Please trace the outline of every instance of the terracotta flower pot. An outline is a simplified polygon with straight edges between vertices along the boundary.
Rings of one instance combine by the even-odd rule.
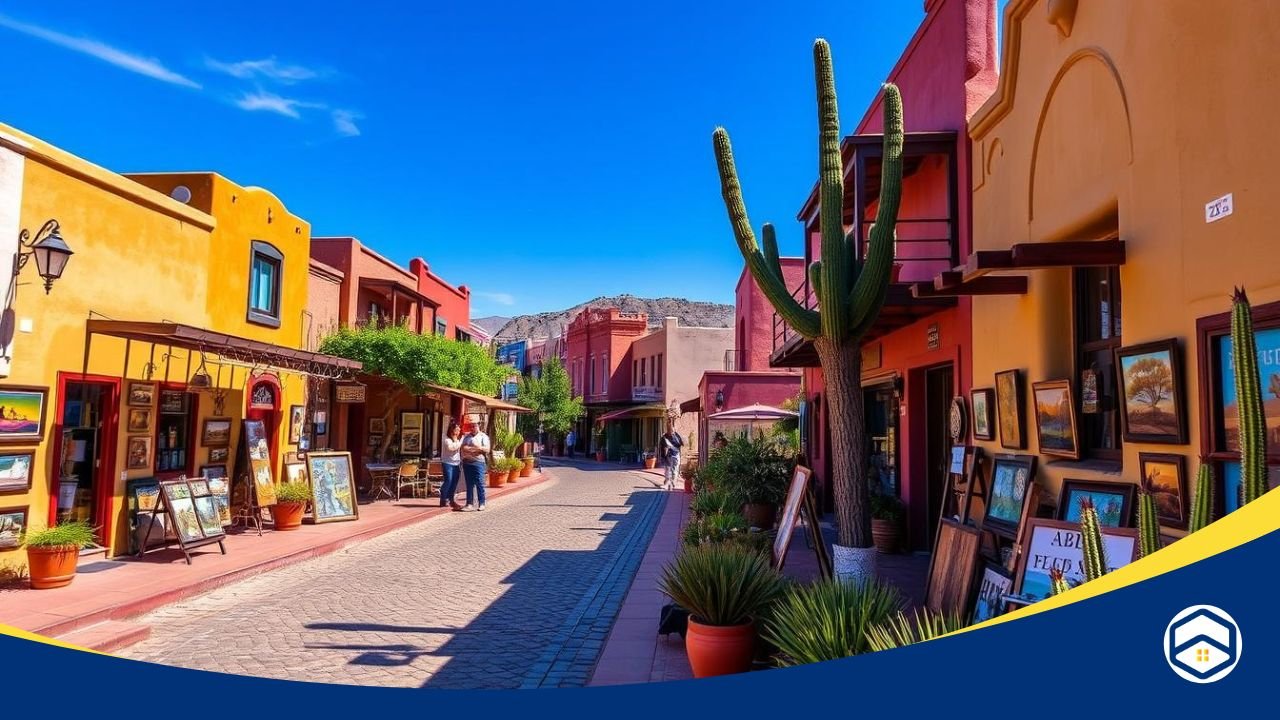
[[[751,526],[764,530],[768,530],[772,528],[776,520],[777,505],[769,503],[746,503],[743,508],[743,515],[747,520]]]
[[[750,670],[755,649],[756,633],[753,623],[725,627],[705,625],[690,617],[685,641],[687,654],[695,678],[700,678],[740,673]]]
[[[508,473],[506,471],[490,470],[488,473],[488,487],[493,488],[501,488],[505,484]]]
[[[296,530],[301,526],[305,507],[305,503],[297,502],[278,502],[270,507],[274,523],[274,528],[279,531],[289,531]]]
[[[657,458],[644,458],[644,467],[647,469],[654,469],[656,466]]]
[[[522,470],[518,469],[512,469],[507,472],[506,484],[516,483],[518,479]]]
[[[74,546],[62,546],[58,547],[27,547],[30,584],[33,589],[51,589],[63,587],[70,584],[75,577],[79,554],[79,549]]]
[[[873,541],[878,551],[887,554],[897,553],[901,543],[901,528],[898,522],[891,520],[872,518],[872,529]]]
[[[595,451],[595,460],[598,462],[605,462],[605,451]]]
[[[524,460],[524,467],[519,472],[519,477],[531,477],[533,473],[535,459],[531,457],[526,457]]]

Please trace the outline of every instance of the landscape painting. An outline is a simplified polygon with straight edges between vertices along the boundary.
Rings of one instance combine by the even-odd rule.
[[[1257,362],[1262,393],[1268,447],[1280,449],[1280,327],[1255,331],[1258,354]],[[1220,395],[1225,447],[1220,449],[1230,452],[1239,452],[1238,428],[1239,422],[1231,339],[1229,335],[1220,338],[1218,348],[1218,375],[1217,382]]]
[[[26,528],[27,509],[23,507],[14,507],[10,508],[0,508],[0,550],[8,550],[18,548]]]
[[[1011,593],[1013,580],[1003,568],[987,560],[985,565],[974,606],[971,624],[976,624],[1003,614],[1006,603],[1001,600],[1002,596]]]
[[[13,443],[38,442],[43,436],[47,394],[47,388],[21,386],[0,386],[0,443]]]
[[[231,418],[206,418],[203,422],[201,444],[206,447],[215,448],[225,448],[230,444]]]
[[[1041,454],[1055,455],[1072,459],[1079,459],[1079,451],[1073,395],[1070,380],[1056,380],[1033,384],[1033,399],[1039,447]]]
[[[1093,502],[1101,527],[1129,527],[1133,504],[1136,493],[1136,486],[1126,482],[1095,482],[1066,479],[1063,483],[1058,509],[1058,519],[1079,523],[1083,500],[1088,499]]]
[[[220,523],[223,526],[230,525],[232,518],[230,503],[230,494],[228,482],[225,478],[211,478],[208,480],[209,490],[213,499]]]
[[[995,440],[992,416],[994,400],[994,392],[991,388],[971,389],[971,421],[974,438],[978,440]]]
[[[994,460],[992,472],[991,495],[986,511],[983,527],[1011,537],[1016,533],[1021,520],[1028,490],[1034,478],[1036,460],[1034,456],[1026,455],[998,455]]]
[[[356,494],[350,454],[343,452],[326,453],[310,453],[306,459],[307,471],[311,482],[315,523],[343,520],[353,520],[358,518],[358,508],[356,502]]]
[[[996,373],[996,414],[999,430],[1001,446],[1008,449],[1025,449],[1026,445],[1025,435],[1024,388],[1020,371],[1016,369]]]
[[[264,423],[259,420],[244,420],[244,440],[251,460],[268,460],[270,453],[270,449],[266,434]]]
[[[1116,350],[1116,364],[1119,369],[1122,398],[1125,441],[1176,444],[1185,444],[1187,435],[1184,398],[1177,339],[1171,339],[1128,348]]]
[[[15,492],[25,492],[31,488],[31,469],[33,457],[33,451],[0,454],[0,493]]]
[[[149,407],[153,404],[156,387],[155,383],[137,382],[129,383],[127,404],[130,406],[141,407]]]
[[[203,534],[207,537],[211,537],[223,534],[221,519],[214,498],[209,496],[194,497],[194,508]]]
[[[204,535],[200,521],[191,498],[187,497],[182,499],[171,501],[170,508],[176,525],[175,531],[184,542],[189,542],[202,539]]]
[[[1185,469],[1185,457],[1178,455],[1147,453],[1139,453],[1140,474],[1147,489],[1154,497],[1158,521],[1167,527],[1187,528],[1188,485]]]
[[[257,503],[259,507],[266,507],[276,504],[275,486],[269,462],[265,460],[251,460],[251,466]]]

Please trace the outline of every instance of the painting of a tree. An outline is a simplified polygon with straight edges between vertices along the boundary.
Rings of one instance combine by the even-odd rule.
[[[1133,442],[1160,442],[1177,444],[1185,441],[1184,401],[1179,381],[1178,345],[1176,340],[1172,339],[1119,350],[1117,354],[1121,377],[1126,440]]]
[[[1130,401],[1146,404],[1152,413],[1159,412],[1161,403],[1173,399],[1173,376],[1169,365],[1161,359],[1153,357],[1144,357],[1137,360],[1126,369],[1126,395]]]

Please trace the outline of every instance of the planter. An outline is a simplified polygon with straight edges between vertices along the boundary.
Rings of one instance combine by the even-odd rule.
[[[875,546],[880,553],[893,554],[898,552],[901,545],[901,529],[899,521],[880,519],[872,518],[872,533]]]
[[[596,451],[594,454],[596,462],[605,462],[605,451]]]
[[[30,584],[33,589],[51,589],[63,587],[70,584],[75,577],[80,549],[75,546],[64,546],[60,547],[27,547]]]
[[[751,526],[765,530],[769,530],[774,526],[776,519],[777,505],[769,503],[748,503],[743,506],[743,515]]]
[[[836,579],[843,581],[850,581],[860,583],[875,579],[878,553],[875,547],[862,548],[848,547],[833,543],[832,549],[833,573]]]
[[[655,469],[656,465],[657,458],[644,458],[644,465],[645,469]]]
[[[505,471],[491,470],[488,471],[488,488],[502,488],[505,484],[508,473]]]
[[[279,502],[271,506],[271,512],[274,522],[274,528],[279,531],[289,531],[296,530],[301,526],[305,507],[305,503],[297,502]]]
[[[535,459],[532,457],[524,457],[524,467],[519,472],[519,477],[531,477],[533,473]]]
[[[688,621],[688,628],[685,640],[686,650],[694,677],[701,678],[745,672],[751,669],[756,643],[756,634],[754,624],[750,622],[741,625],[724,627],[704,625],[691,616]]]
[[[506,484],[516,483],[523,469],[513,469],[506,472]]]

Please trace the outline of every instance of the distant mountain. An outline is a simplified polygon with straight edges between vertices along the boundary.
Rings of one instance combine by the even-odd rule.
[[[471,324],[481,328],[492,336],[509,322],[512,318],[494,315],[470,320]]]
[[[584,309],[595,308],[617,307],[624,312],[647,313],[650,326],[659,326],[665,317],[677,317],[681,326],[698,327],[731,327],[733,323],[734,307],[730,305],[688,300],[680,298],[665,298],[649,299],[628,295],[621,295],[612,297],[599,297],[561,311],[517,316],[511,319],[495,334],[495,338],[510,340],[529,338],[551,337],[561,333],[573,318]]]

